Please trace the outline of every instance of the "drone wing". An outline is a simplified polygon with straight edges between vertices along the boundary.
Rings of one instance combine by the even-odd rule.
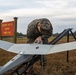
[[[51,50],[48,50],[47,54],[51,54],[60,52],[73,50],[76,49],[76,42],[70,42],[68,43],[58,44],[53,46],[53,47],[49,49]]]
[[[37,54],[38,55],[42,55],[51,54],[59,52],[67,51],[71,50],[76,49],[76,42],[69,42],[71,43],[66,43],[54,45],[50,45],[36,44],[16,44],[9,48],[8,51],[10,51],[16,53],[23,52],[23,54],[28,55],[26,54],[31,55],[29,54],[33,55]]]
[[[27,55],[35,55],[35,54],[39,55],[43,55],[55,53],[65,51],[76,49],[76,42],[72,42],[60,44],[54,45],[49,45],[43,44],[45,45],[41,44],[15,44],[3,41],[0,41],[0,48],[4,49],[11,52],[24,54]],[[1,44],[2,42],[2,46]],[[5,45],[7,46],[4,46]]]
[[[6,50],[8,50],[12,45],[13,47],[14,43],[12,43],[0,40],[0,48]]]

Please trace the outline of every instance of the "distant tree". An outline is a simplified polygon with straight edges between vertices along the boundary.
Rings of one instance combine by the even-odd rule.
[[[20,32],[21,33],[17,32],[17,36],[20,37],[27,37],[27,35]]]
[[[54,36],[54,37],[58,35],[60,33],[56,33],[52,35]]]
[[[22,36],[24,35],[20,32],[21,33],[17,32],[17,36]]]

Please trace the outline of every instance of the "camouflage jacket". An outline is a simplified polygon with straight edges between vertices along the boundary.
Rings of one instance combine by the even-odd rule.
[[[44,31],[44,34],[40,33],[37,28],[37,24],[39,23],[41,19],[37,19],[33,20],[28,26],[27,33],[27,38],[33,42],[34,42],[34,41],[38,36],[42,36],[42,38],[47,38],[51,36],[52,34],[52,29],[50,29],[50,31],[46,33]],[[51,26],[52,28],[52,25]],[[46,34],[47,34],[47,35],[46,36]]]

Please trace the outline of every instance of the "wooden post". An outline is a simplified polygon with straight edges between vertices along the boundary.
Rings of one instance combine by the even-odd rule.
[[[2,40],[1,29],[2,21],[4,21],[0,19],[0,40]]]
[[[14,18],[14,43],[17,43],[17,19],[19,18],[15,17]]]

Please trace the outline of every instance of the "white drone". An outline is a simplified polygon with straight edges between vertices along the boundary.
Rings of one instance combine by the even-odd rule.
[[[0,40],[0,48],[7,51],[12,52],[18,54],[13,58],[9,61],[9,62],[4,65],[5,66],[0,67],[0,74],[2,74],[7,71],[20,64],[24,62],[27,62],[31,60],[33,55],[44,55],[51,54],[59,52],[67,51],[71,50],[76,49],[76,42],[63,43],[63,44],[52,45],[40,44],[16,44],[4,41]]]

